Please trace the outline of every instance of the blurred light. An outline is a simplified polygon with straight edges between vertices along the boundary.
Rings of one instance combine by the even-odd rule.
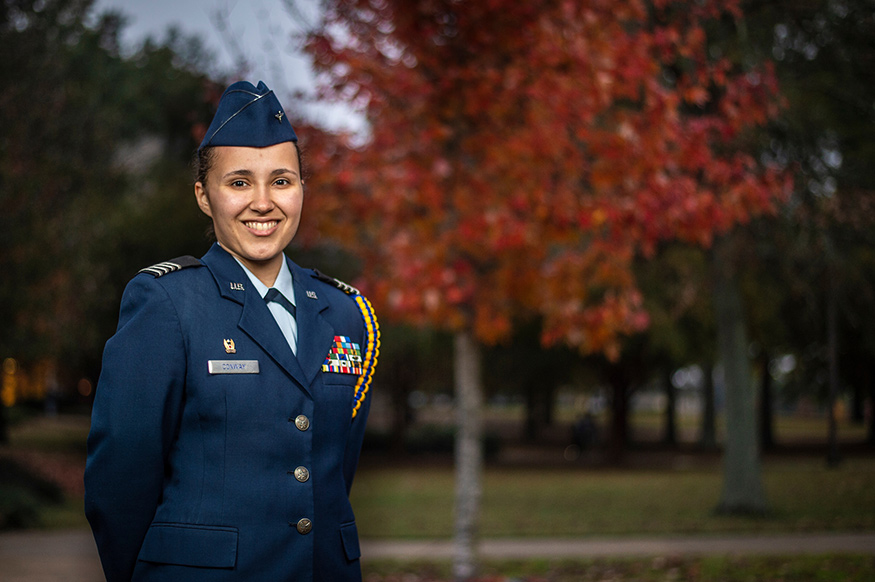
[[[0,384],[0,401],[4,407],[12,407],[16,401],[16,389],[18,385],[18,381],[16,374],[18,370],[17,361],[10,357],[5,359],[3,363],[3,369],[2,384]]]
[[[90,395],[92,391],[92,385],[91,381],[86,378],[81,378],[77,385],[77,389],[80,395],[86,397]]]
[[[16,374],[18,367],[17,363],[15,359],[10,357],[5,359],[3,363],[3,370],[5,374]]]

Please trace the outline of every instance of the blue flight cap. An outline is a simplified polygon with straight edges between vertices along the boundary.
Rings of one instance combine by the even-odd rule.
[[[247,81],[240,81],[229,86],[221,97],[216,113],[198,150],[208,146],[230,146],[265,147],[288,141],[297,142],[297,137],[277,97],[261,80],[256,88]]]

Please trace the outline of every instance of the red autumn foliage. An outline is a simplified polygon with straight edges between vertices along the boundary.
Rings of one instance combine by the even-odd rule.
[[[756,214],[771,211],[788,190],[787,178],[736,147],[740,136],[774,116],[780,101],[772,68],[740,71],[725,59],[710,58],[706,30],[713,18],[740,18],[738,1],[605,0],[577,1],[330,0],[325,25],[308,37],[307,47],[324,82],[324,98],[349,101],[361,108],[371,126],[366,144],[352,148],[343,137],[319,134],[307,145],[314,169],[308,211],[312,229],[347,242],[368,264],[361,283],[385,313],[413,322],[473,331],[481,341],[493,342],[507,336],[516,317],[543,316],[545,342],[566,341],[587,350],[616,354],[621,336],[646,327],[648,320],[630,266],[635,255],[652,253],[659,242],[671,239],[707,245],[713,237]]]

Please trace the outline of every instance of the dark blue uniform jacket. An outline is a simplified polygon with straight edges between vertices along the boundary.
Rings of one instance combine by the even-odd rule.
[[[360,450],[370,398],[366,398],[354,419],[352,415],[356,374],[322,372],[322,366],[337,336],[345,336],[364,348],[366,331],[361,314],[353,298],[290,261],[297,303],[298,353],[295,357],[267,307],[237,262],[217,244],[201,260],[203,266],[184,269],[158,277],[141,273],[129,283],[123,297],[117,333],[106,344],[88,443],[85,505],[108,581],[340,581],[361,580],[357,531],[348,497]],[[208,373],[208,361],[258,361],[259,373]]]

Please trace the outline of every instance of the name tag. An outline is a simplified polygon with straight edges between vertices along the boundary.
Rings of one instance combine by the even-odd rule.
[[[259,362],[256,360],[210,360],[208,363],[208,370],[210,374],[259,374]]]

